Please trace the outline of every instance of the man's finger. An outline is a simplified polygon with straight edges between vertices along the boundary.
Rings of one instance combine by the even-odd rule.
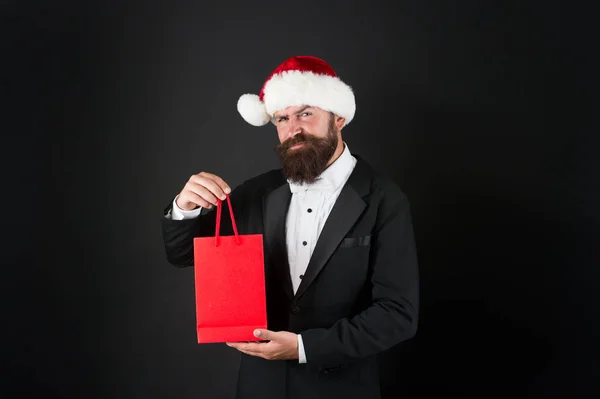
[[[231,343],[227,343],[228,346],[235,348],[239,350],[250,351],[260,353],[264,352],[264,343],[244,343],[235,342]]]
[[[209,190],[202,186],[198,184],[194,183],[188,183],[187,187],[190,198],[185,198],[198,205],[206,208],[210,205],[216,206],[217,202],[217,199]]]
[[[272,331],[264,329],[257,329],[254,331],[254,335],[262,340],[275,341],[277,341],[277,332]]]
[[[206,172],[201,172],[200,175],[208,178],[215,182],[225,194],[229,194],[231,193],[231,189],[227,183],[220,177],[216,175]]]
[[[199,175],[195,175],[190,178],[190,182],[194,184],[202,187],[217,198],[224,200],[225,198],[225,194],[224,192],[217,182],[210,178],[201,174]]]
[[[227,343],[227,345],[236,349],[241,352],[249,355],[254,356],[265,358],[267,354],[264,351],[260,350],[253,350],[250,348],[246,347],[246,344],[240,343]]]

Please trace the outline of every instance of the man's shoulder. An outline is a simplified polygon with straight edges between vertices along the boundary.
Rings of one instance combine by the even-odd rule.
[[[359,175],[359,179],[364,181],[369,180],[369,190],[371,194],[380,197],[394,198],[402,201],[407,200],[407,197],[397,181],[390,175],[374,168],[370,163],[363,158],[357,155],[354,155],[357,159],[355,170]]]

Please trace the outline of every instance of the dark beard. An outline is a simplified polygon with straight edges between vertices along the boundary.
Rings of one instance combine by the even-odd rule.
[[[300,133],[278,145],[275,149],[280,157],[282,163],[283,175],[292,182],[299,184],[315,182],[317,177],[327,168],[327,164],[335,152],[338,144],[338,138],[333,114],[331,115],[328,130],[327,136],[323,138],[316,137]],[[302,147],[289,151],[290,148],[299,143],[305,143]]]

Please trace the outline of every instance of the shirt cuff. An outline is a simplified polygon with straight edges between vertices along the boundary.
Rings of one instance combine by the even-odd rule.
[[[298,340],[299,361],[299,363],[307,363],[306,355],[304,349],[302,338],[300,334],[297,334]]]
[[[179,196],[178,194],[173,201],[172,207],[171,218],[173,220],[182,220],[195,218],[199,216],[201,212],[202,207],[197,208],[193,210],[186,211],[181,209],[177,206],[176,202]]]

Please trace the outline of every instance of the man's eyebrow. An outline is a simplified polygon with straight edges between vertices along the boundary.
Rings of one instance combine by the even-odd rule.
[[[305,106],[299,110],[293,113],[296,115],[301,113],[310,108],[312,108],[312,106]],[[276,114],[272,117],[275,119],[282,117],[286,117],[287,115],[283,114],[285,115],[280,114]]]
[[[311,106],[306,106],[302,108],[294,113],[295,114],[299,114],[303,112],[309,108],[311,108]]]

